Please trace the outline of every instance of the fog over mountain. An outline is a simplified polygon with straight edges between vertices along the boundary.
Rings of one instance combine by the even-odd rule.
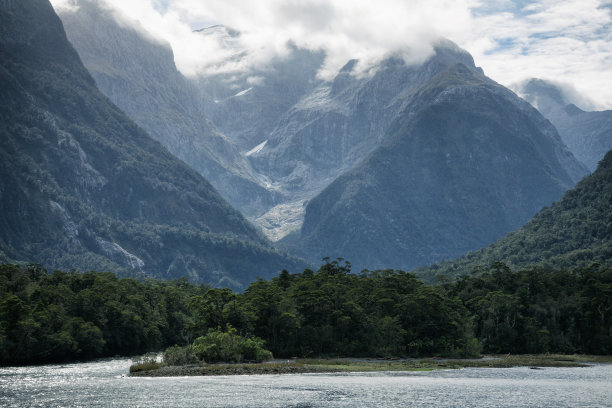
[[[291,43],[298,48],[325,54],[325,61],[319,73],[321,79],[332,80],[349,59],[359,60],[357,71],[364,74],[391,54],[399,52],[407,64],[420,64],[433,54],[432,42],[438,38],[448,38],[470,52],[491,78],[506,86],[529,77],[551,78],[572,83],[577,90],[593,99],[599,109],[612,109],[612,67],[609,62],[612,55],[612,10],[605,0],[580,0],[511,2],[507,1],[487,2],[437,0],[419,1],[380,0],[376,2],[365,0],[338,0],[331,2],[312,0],[289,2],[282,0],[261,0],[254,2],[239,0],[129,0],[96,0],[118,14],[138,22],[136,27],[150,36],[170,43],[174,51],[177,67],[185,76],[237,73],[265,69],[272,60],[290,55]],[[243,51],[243,58],[234,61],[235,50],[212,38],[192,35],[194,30],[221,24],[242,34],[234,41]],[[78,9],[78,3],[73,0],[51,0],[57,9]]]
[[[199,93],[180,99],[186,109],[201,112],[240,154],[240,158],[224,160],[229,170],[235,163],[235,173],[248,167],[251,177],[267,189],[273,200],[265,200],[233,182],[229,187],[241,200],[240,209],[258,209],[247,213],[272,240],[282,240],[282,246],[315,262],[325,255],[346,257],[363,267],[415,267],[485,246],[524,223],[543,206],[551,203],[587,173],[562,143],[554,128],[537,112],[507,90],[486,78],[468,53],[446,39],[432,42],[432,54],[422,63],[408,63],[404,52],[397,52],[376,63],[369,61],[367,75],[358,59],[349,59],[331,81],[320,76],[328,56],[288,43],[284,56],[274,56],[268,63],[242,71],[228,72],[220,71],[182,80]],[[226,48],[225,66],[248,64],[249,52],[241,38],[244,34],[227,26],[215,25],[191,33]],[[113,52],[130,59],[130,42],[119,47],[92,46],[91,41],[106,43],[86,32],[89,25],[75,22],[83,17],[87,0],[79,0],[80,8],[63,14],[75,43],[86,54],[93,47],[103,59],[112,59]],[[138,64],[144,73],[161,61],[159,54],[148,52],[149,63]],[[434,121],[424,118],[442,105],[448,112]],[[126,87],[125,101],[138,97],[137,88]],[[462,166],[443,166],[451,158]],[[156,92],[163,94],[165,85],[159,84]],[[157,111],[162,123],[165,112]],[[440,91],[426,94],[426,88]],[[353,176],[359,183],[347,182]],[[127,69],[117,64],[118,71]]]
[[[548,119],[554,124],[563,140],[578,159],[588,167],[591,172],[595,170],[599,162],[612,147],[612,110],[598,111],[593,110],[593,103],[583,96],[561,84],[539,79],[531,79],[512,86],[517,93],[533,105]]]

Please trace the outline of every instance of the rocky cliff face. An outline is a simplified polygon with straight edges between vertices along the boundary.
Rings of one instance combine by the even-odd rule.
[[[482,75],[482,71],[476,66],[470,54],[448,41],[440,41],[435,47],[435,54],[423,64],[409,67],[400,58],[390,58],[382,62],[371,76],[358,77],[351,73],[356,61],[349,62],[333,81],[320,83],[313,91],[303,97],[281,118],[262,145],[249,156],[256,170],[267,176],[280,192],[291,199],[273,208],[259,219],[261,226],[268,222],[280,238],[299,227],[307,202],[345,172],[355,167],[361,160],[383,144],[389,133],[391,125],[399,120],[411,121],[413,112],[406,109],[414,104],[414,100],[422,86],[428,86],[437,75],[454,65],[461,64],[477,75]],[[566,189],[585,175],[585,170],[567,150],[559,140],[554,129],[546,126],[544,118],[536,114],[530,116],[530,123],[538,127],[549,137],[556,140],[553,150],[547,153],[564,168],[572,181],[564,184]],[[474,103],[473,110],[488,110],[488,106],[479,107]],[[287,223],[273,221],[283,219]]]
[[[0,1],[0,209],[0,252],[4,260],[39,262],[50,268],[110,270],[125,274],[139,274],[167,278],[186,276],[197,282],[242,287],[258,276],[272,276],[288,266],[302,267],[303,263],[274,251],[242,215],[228,205],[208,182],[156,142],[99,92],[94,81],[67,40],[61,23],[47,0],[24,0],[18,2]]]
[[[414,86],[404,99],[404,103],[382,137],[382,143],[357,165],[337,179],[309,202],[300,235],[286,242],[287,247],[313,260],[325,256],[340,256],[351,260],[357,268],[411,268],[458,255],[484,246],[522,225],[542,207],[556,200],[586,172],[562,143],[555,129],[534,109],[511,92],[487,78],[473,66],[459,62],[433,71],[430,77]]]
[[[612,111],[585,111],[569,101],[559,86],[547,81],[539,79],[532,79],[513,86],[517,93],[533,105],[548,119],[554,124],[563,140],[572,152],[589,170],[594,171],[599,162],[612,147]]]
[[[172,50],[168,44],[161,43],[146,34],[134,28],[132,22],[120,22],[121,17],[113,14],[103,3],[96,0],[77,0],[74,9],[62,10],[60,15],[68,37],[77,50],[82,61],[95,80],[100,90],[132,119],[171,152],[207,178],[228,201],[248,215],[255,215],[275,203],[275,194],[264,187],[263,182],[255,173],[247,159],[239,151],[236,145],[212,124],[206,115],[204,102],[195,86],[176,69]]]

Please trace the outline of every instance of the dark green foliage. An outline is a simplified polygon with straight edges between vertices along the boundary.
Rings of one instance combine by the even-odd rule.
[[[147,371],[157,369],[163,365],[158,361],[157,353],[151,352],[133,360],[134,364],[130,368],[130,373],[142,371]]]
[[[476,251],[453,261],[443,262],[417,271],[417,275],[433,280],[434,276],[454,276],[467,274],[476,269],[481,269],[498,262],[503,262],[512,268],[522,268],[532,265],[538,265],[548,268],[563,268],[586,267],[594,263],[610,267],[612,258],[612,152],[609,152],[600,163],[596,171],[591,175],[585,178],[573,189],[569,191],[557,202],[541,211],[530,221],[521,228],[482,250]]]
[[[595,266],[570,271],[529,268],[514,272],[502,264],[497,264],[482,274],[462,278],[455,283],[444,285],[449,296],[458,297],[474,318],[475,332],[483,347],[483,352],[496,353],[568,353],[612,354],[612,269]]]
[[[252,284],[239,299],[240,303],[255,316],[254,334],[264,339],[268,347],[275,355],[284,357],[333,355],[338,356],[395,356],[440,354],[447,355],[465,355],[466,345],[472,341],[470,317],[458,299],[446,297],[438,288],[426,286],[409,273],[389,270],[363,273],[356,275],[350,273],[350,264],[333,261],[325,263],[315,274],[310,269],[298,274],[283,275],[270,281],[261,280]]]
[[[166,349],[163,354],[163,360],[166,365],[176,366],[194,364],[198,364],[200,361],[194,351],[193,346],[189,345],[183,347],[175,345]]]
[[[308,269],[298,274],[283,273],[270,281],[257,280],[242,294],[190,284],[185,280],[167,282],[146,280],[120,279],[109,273],[47,273],[35,264],[24,268],[13,265],[0,265],[0,365],[68,361],[114,355],[131,355],[167,348],[163,357],[166,364],[177,365],[217,362],[262,361],[271,358],[270,350],[277,357],[362,356],[478,356],[481,350],[491,353],[575,353],[612,354],[612,269],[596,266],[570,271],[533,268],[513,272],[501,262],[485,272],[441,285],[433,286],[422,283],[411,273],[388,270],[351,274],[349,263],[326,262],[316,273]],[[152,357],[142,359],[137,365],[154,364]]]
[[[224,362],[230,362],[239,363],[243,361],[260,362],[272,359],[272,354],[264,348],[264,341],[256,337],[246,338],[238,335],[236,329],[230,326],[226,326],[227,331],[209,330],[205,336],[198,337],[194,342],[192,346],[196,356],[203,362],[209,363]]]
[[[204,294],[209,288],[188,283],[184,280],[166,282],[146,280],[142,282],[127,278],[121,279],[110,273],[89,272],[81,274],[56,271],[50,275],[33,264],[25,268],[12,265],[1,265],[0,273],[0,365],[67,361],[117,355],[131,355],[159,349],[175,343],[185,344],[192,336],[193,314],[189,306],[189,299]]]

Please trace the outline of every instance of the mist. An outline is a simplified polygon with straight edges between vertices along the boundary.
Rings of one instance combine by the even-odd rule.
[[[325,52],[326,57],[319,73],[320,78],[329,80],[351,59],[359,60],[353,75],[367,75],[378,62],[391,55],[402,57],[407,64],[420,64],[433,53],[432,43],[441,38],[447,38],[470,52],[490,77],[506,86],[531,77],[558,80],[569,83],[580,93],[591,99],[598,109],[612,108],[612,9],[599,0],[532,1],[519,4],[512,2],[482,2],[478,0],[431,0],[427,1],[383,0],[376,2],[364,0],[205,0],[51,0],[58,12],[76,12],[81,1],[96,1],[106,6],[124,23],[129,22],[148,35],[171,44],[178,69],[186,76],[241,73],[264,69],[275,59],[287,57],[293,47]],[[194,31],[219,24],[238,32],[238,36],[205,35]]]

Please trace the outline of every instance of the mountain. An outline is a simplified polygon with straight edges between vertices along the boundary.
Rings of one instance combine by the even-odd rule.
[[[59,14],[69,39],[77,51],[82,61],[95,80],[100,90],[150,135],[164,145],[171,152],[200,173],[233,205],[246,214],[255,215],[275,203],[275,193],[267,189],[252,168],[246,157],[240,153],[238,147],[213,125],[207,117],[205,108],[206,104],[192,80],[184,77],[176,68],[171,47],[154,39],[129,21],[125,21],[99,0],[76,0],[71,8],[59,8]]]
[[[415,91],[439,72],[456,63],[463,63],[476,69],[472,56],[449,41],[440,41],[435,47],[435,54],[422,64],[407,66],[401,58],[389,57],[372,70],[370,75],[361,75],[355,70],[359,61],[353,60],[348,62],[331,82],[322,82],[310,93],[306,95],[280,118],[263,146],[250,156],[253,166],[260,172],[265,174],[292,200],[276,206],[259,219],[276,219],[288,216],[298,220],[283,228],[281,221],[278,235],[281,239],[288,232],[299,229],[307,203],[343,173],[351,169],[372,151],[381,145],[390,127],[409,103]]]
[[[453,257],[489,244],[522,225],[544,206],[556,200],[586,172],[562,143],[554,127],[531,106],[512,92],[484,76],[480,70],[464,58],[454,61],[447,50],[431,75],[404,95],[402,107],[384,135],[382,143],[354,167],[339,177],[308,203],[300,234],[285,240],[286,248],[311,260],[326,256],[347,258],[358,268],[393,268],[406,269]]]
[[[512,88],[522,97],[538,109],[548,119],[554,124],[563,140],[577,158],[593,172],[599,162],[612,147],[612,110],[598,111],[585,111],[578,107],[575,103],[586,103],[580,100],[573,102],[573,95],[568,95],[560,85],[541,79],[531,79],[515,85]]]
[[[250,156],[258,171],[265,171],[272,180],[278,181],[294,194],[301,191],[318,191],[381,144],[390,125],[405,107],[415,90],[449,65],[460,62],[473,67],[474,61],[470,55],[449,42],[441,42],[435,49],[435,55],[422,65],[407,66],[401,58],[387,58],[376,68],[374,75],[359,75],[354,71],[358,61],[354,60],[348,62],[331,82],[324,82],[294,105],[278,122],[263,148]]]
[[[173,156],[160,144],[151,138],[100,92],[67,39],[61,22],[47,0],[1,0],[0,6],[0,248],[3,260],[36,262],[52,268],[99,269],[167,278],[188,277],[193,281],[242,288],[258,276],[272,276],[284,268],[303,268],[303,262],[285,256],[272,249],[249,222],[228,204],[203,177]]]
[[[407,66],[401,58],[390,56],[366,75],[359,75],[356,69],[357,61],[349,61],[332,81],[317,80],[316,70],[320,68],[321,60],[311,53],[294,49],[290,55],[268,71],[257,75],[262,82],[249,84],[247,74],[243,76],[244,84],[234,84],[233,96],[223,99],[218,90],[215,99],[217,109],[223,106],[237,118],[246,118],[243,123],[237,119],[232,122],[236,129],[223,126],[224,116],[211,108],[210,117],[232,140],[250,140],[248,155],[254,169],[266,178],[282,198],[264,214],[255,220],[272,240],[279,240],[302,227],[307,203],[345,172],[350,170],[369,154],[380,146],[388,135],[390,127],[404,112],[418,90],[438,74],[454,64],[461,63],[480,73],[470,54],[448,41],[439,41],[435,46],[435,54],[422,64]],[[573,180],[562,188],[569,188],[586,173],[584,168],[571,157],[561,143],[556,142],[555,155]],[[236,45],[237,32],[230,35],[224,27],[212,27],[210,35],[217,35],[236,47],[235,58],[241,58],[240,50]],[[268,102],[282,101],[281,109],[269,109]],[[268,109],[276,115],[263,114],[257,109]],[[213,84],[226,84],[230,82],[210,79]],[[289,75],[292,71],[300,74]]]
[[[71,39],[104,92],[136,121],[187,163],[211,180],[221,194],[259,226],[270,239],[277,241],[302,228],[307,203],[345,172],[349,171],[380,146],[389,134],[391,125],[399,120],[413,100],[418,90],[451,65],[460,63],[479,73],[470,54],[447,41],[440,41],[435,48],[435,54],[423,64],[407,66],[401,58],[389,57],[367,75],[359,75],[354,71],[358,61],[349,61],[331,82],[316,76],[324,61],[324,55],[288,45],[288,52],[254,68],[227,72],[204,72],[196,78],[185,78],[176,71],[169,47],[152,40],[139,29],[121,23],[107,10],[100,10],[99,1],[79,0],[80,10],[61,14]],[[206,36],[222,45],[231,54],[226,64],[237,67],[248,62],[250,56],[240,43],[241,33],[220,24],[193,32],[194,36]],[[584,170],[559,143],[554,154],[575,183],[585,174]]]
[[[502,262],[514,268],[538,265],[554,268],[570,268],[588,266],[594,263],[610,266],[612,262],[612,150],[606,154],[593,174],[586,177],[574,188],[566,193],[560,200],[549,207],[543,209],[531,220],[520,229],[509,234],[493,244],[481,250],[473,252],[456,260],[441,263],[417,271],[421,276],[432,278],[436,275],[455,276],[469,273],[478,268],[487,267],[497,262]]]
[[[242,153],[234,161],[248,164],[243,167],[274,196],[272,200],[265,199],[265,194],[253,194],[238,183],[230,184],[235,196],[242,198],[239,207],[274,241],[281,239],[283,247],[316,261],[331,252],[355,261],[366,253],[358,243],[349,244],[350,239],[357,240],[365,231],[353,236],[347,229],[361,226],[360,217],[343,213],[341,201],[333,205],[341,212],[333,219],[318,215],[328,211],[316,197],[327,188],[335,189],[345,173],[355,171],[379,149],[390,151],[395,126],[412,131],[412,121],[424,113],[417,107],[435,103],[423,98],[423,89],[435,85],[443,73],[460,63],[481,80],[486,80],[470,54],[448,41],[438,41],[432,56],[422,64],[407,66],[400,57],[389,57],[364,76],[357,73],[357,61],[349,61],[332,81],[325,81],[316,76],[324,60],[323,55],[289,45],[286,55],[274,59],[264,66],[229,72],[203,73],[195,80],[188,80],[191,87],[197,87],[202,110],[212,123]],[[470,101],[472,110],[481,110],[499,118],[486,125],[488,133],[496,133],[498,127],[523,144],[512,143],[510,151],[524,159],[508,159],[512,164],[504,167],[487,156],[505,159],[503,142],[488,146],[479,144],[470,138],[472,122],[460,131],[470,147],[454,146],[452,123],[440,131],[449,137],[439,148],[459,160],[481,164],[478,170],[453,168],[424,187],[413,180],[415,190],[431,195],[418,204],[433,209],[431,200],[443,195],[440,191],[448,188],[448,180],[456,178],[450,202],[418,220],[418,230],[433,228],[439,224],[454,231],[442,231],[447,240],[438,245],[436,236],[429,233],[407,234],[401,225],[389,225],[370,214],[376,232],[372,238],[390,252],[367,266],[387,267],[384,262],[409,266],[460,255],[464,250],[482,247],[521,225],[541,207],[550,203],[578,181],[587,171],[567,150],[552,127],[535,111],[527,114],[517,98],[496,85],[495,96]],[[231,52],[227,63],[235,68],[247,62],[250,57],[240,42],[240,32],[218,25],[199,30],[192,35],[211,37]],[[118,61],[140,53],[145,47],[134,41],[122,40],[124,45],[105,51],[110,57],[116,52]],[[393,183],[399,188],[405,184],[400,173],[397,182],[392,181],[373,163],[371,173],[365,178],[384,187]],[[125,63],[116,63],[117,75],[138,83],[138,78]],[[410,147],[406,155],[423,159],[432,146],[425,144]],[[391,244],[378,239],[383,225],[395,230]],[[82,55],[100,54],[89,42],[75,37],[74,41],[82,43]],[[130,36],[107,23],[109,33],[103,35],[112,39]],[[416,248],[420,251],[410,261],[394,255]],[[457,239],[460,230],[474,226],[478,229],[467,238]],[[140,66],[157,71],[154,58],[147,57]],[[388,211],[375,200],[370,205],[372,213]],[[166,85],[158,85],[156,95],[170,92]],[[488,215],[480,220],[469,211],[483,211]],[[512,115],[501,112],[505,105],[513,105]],[[424,249],[419,247],[420,236],[429,241]],[[427,208],[420,208],[412,216],[421,217]],[[500,171],[523,175],[489,175]],[[421,171],[417,159],[410,171]],[[156,111],[162,122],[167,111]],[[529,175],[520,168],[533,169],[535,175]],[[322,240],[318,235],[318,229],[326,230]],[[496,185],[481,188],[478,183]],[[463,104],[458,96],[452,103]],[[434,166],[433,159],[423,167]],[[471,191],[468,197],[459,190]],[[525,123],[517,123],[517,114]],[[77,31],[88,31],[86,25]]]

